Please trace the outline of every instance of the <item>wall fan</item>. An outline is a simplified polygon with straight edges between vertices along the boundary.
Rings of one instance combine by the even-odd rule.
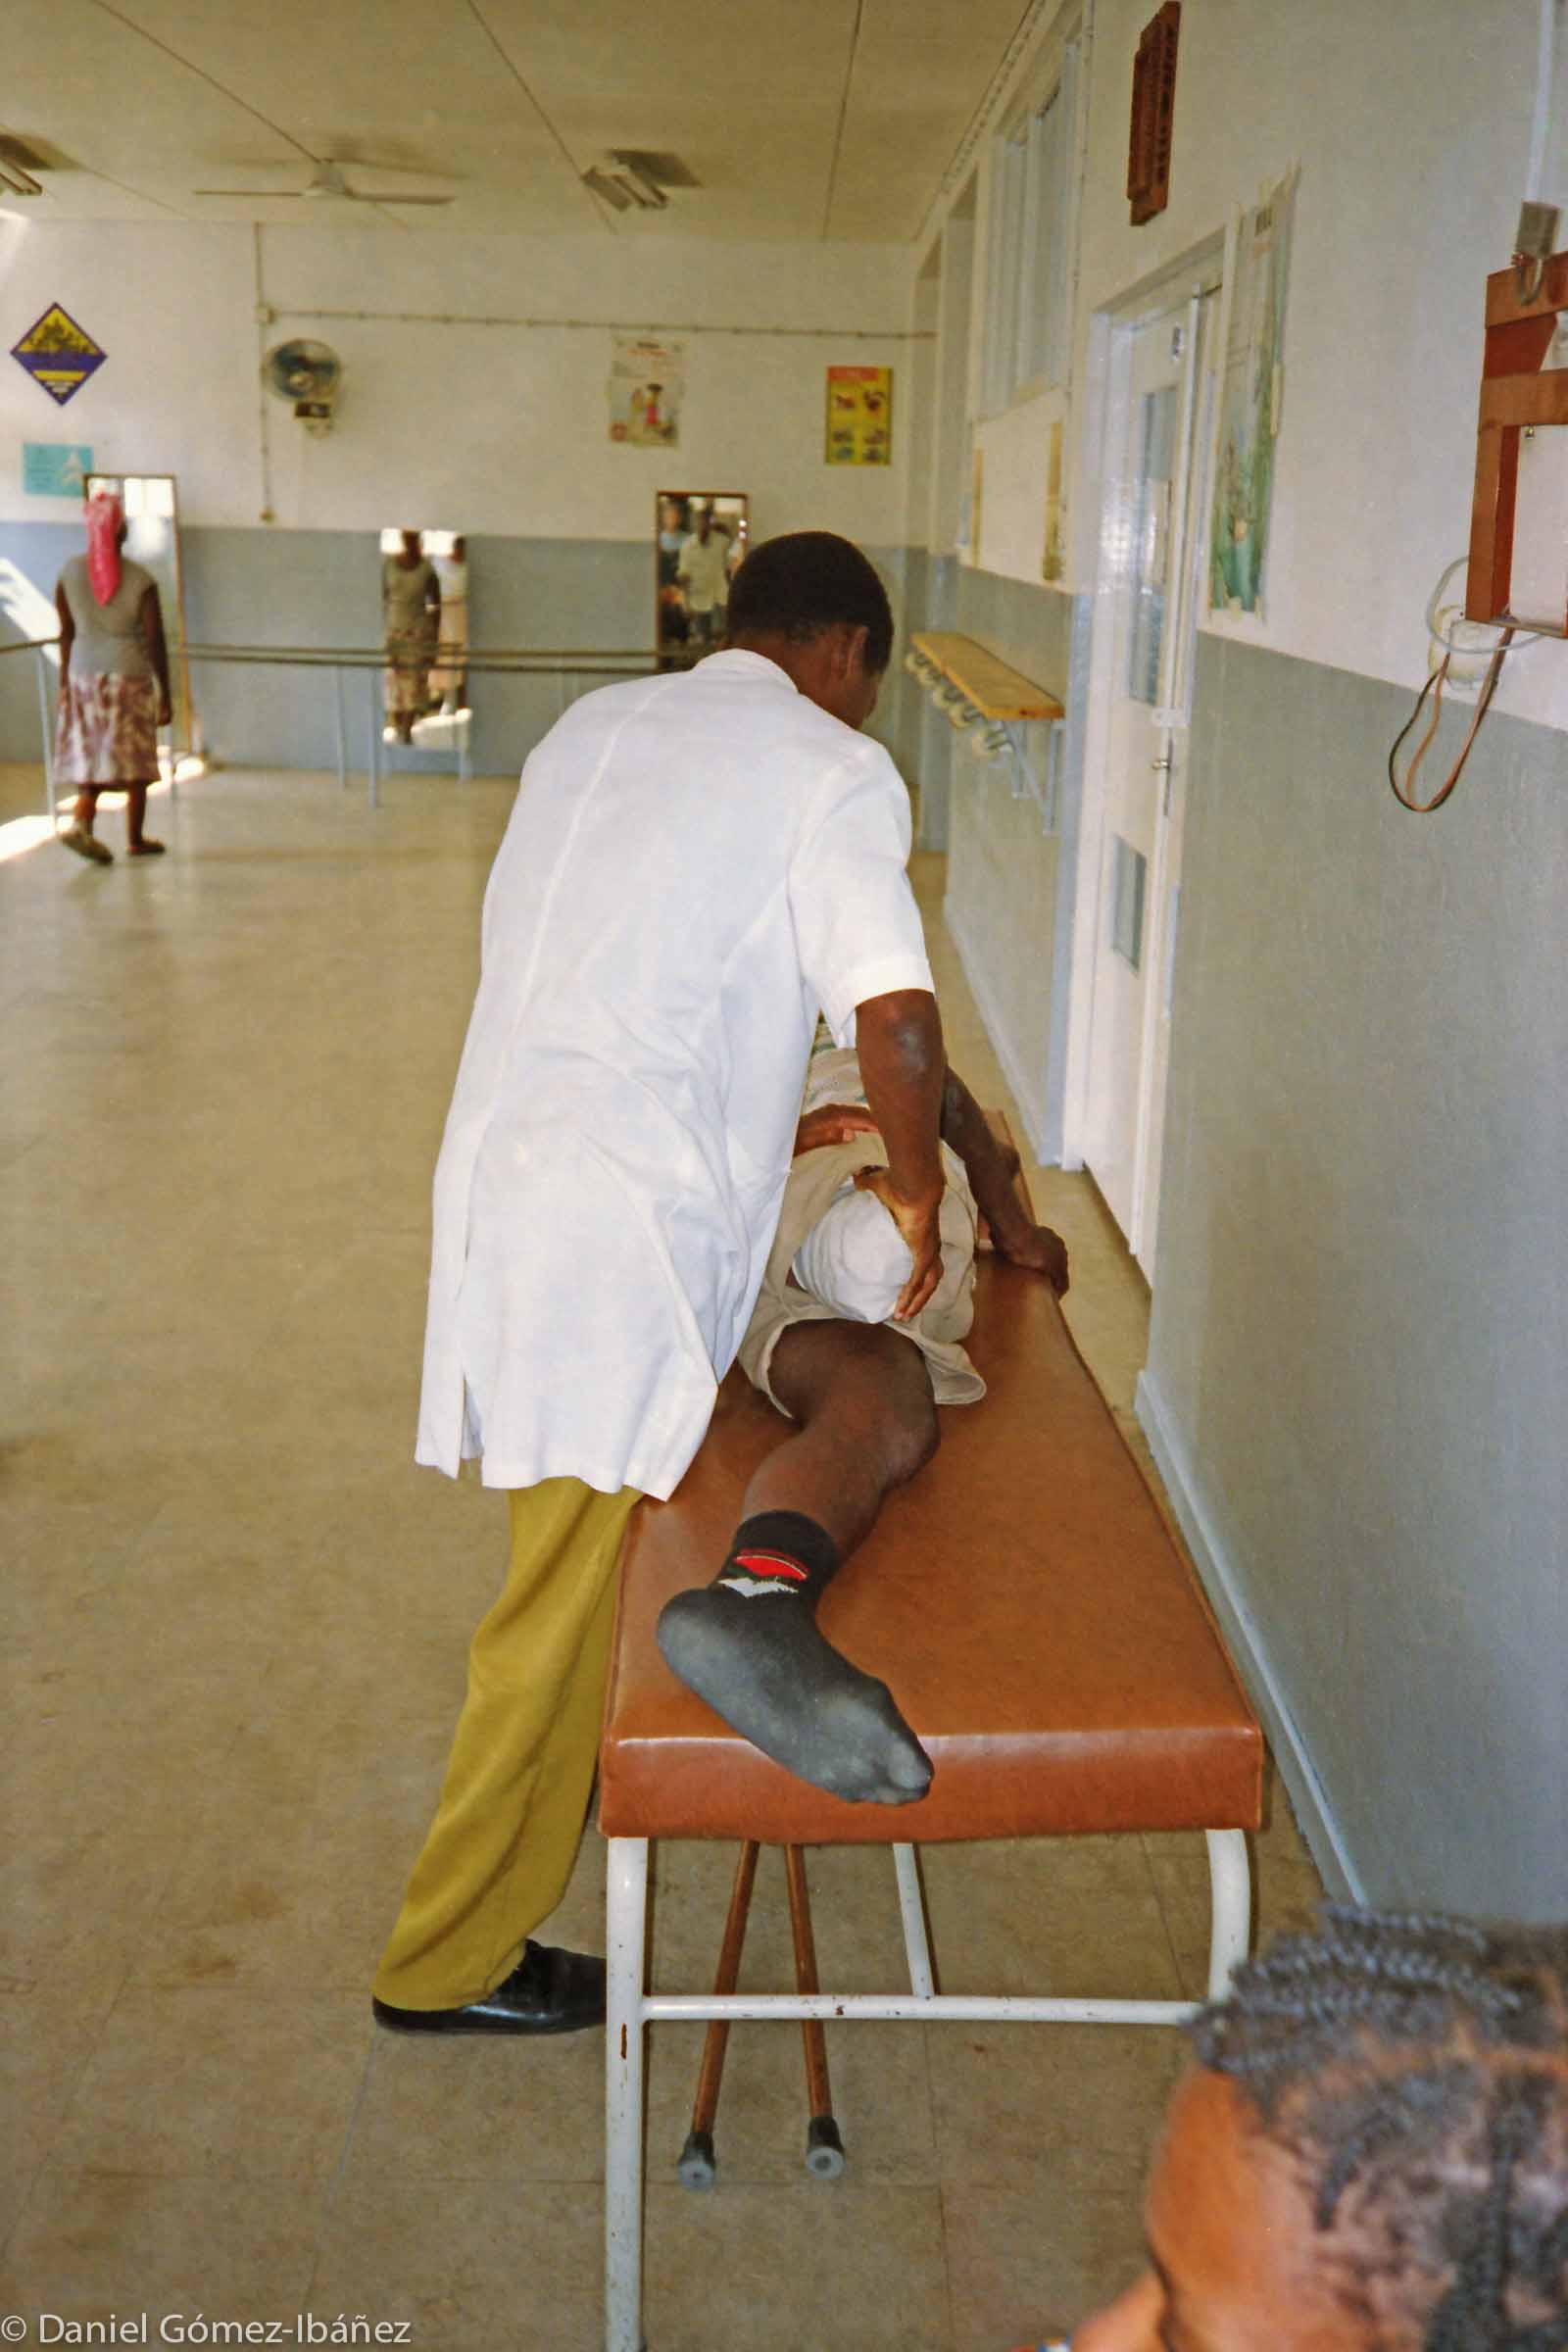
[[[341,165],[328,159],[319,165],[303,188],[263,190],[252,188],[198,189],[191,192],[198,198],[263,199],[270,201],[312,201],[334,200],[362,203],[426,206],[445,206],[454,201],[452,194],[368,192],[353,188],[345,178]],[[377,171],[400,171],[406,168],[380,165],[368,168]]]
[[[273,397],[292,403],[294,416],[318,435],[328,431],[342,376],[342,365],[336,353],[323,343],[302,338],[282,343],[268,351],[261,367],[265,384]]]

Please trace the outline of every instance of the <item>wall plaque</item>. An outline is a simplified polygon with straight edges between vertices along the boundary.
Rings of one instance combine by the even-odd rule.
[[[1127,187],[1132,224],[1143,224],[1165,208],[1168,203],[1178,38],[1181,12],[1179,0],[1167,0],[1142,31],[1134,66]]]
[[[108,356],[59,304],[52,305],[12,349],[12,356],[58,405],[65,406]]]

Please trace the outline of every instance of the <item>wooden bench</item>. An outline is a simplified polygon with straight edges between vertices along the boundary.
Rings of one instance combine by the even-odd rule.
[[[601,1763],[600,1824],[609,1841],[606,2205],[608,2352],[641,2352],[643,2028],[650,2020],[827,2017],[1175,2024],[1192,2006],[1168,2000],[947,1997],[936,1992],[913,1845],[929,1841],[1203,1829],[1207,1834],[1212,1891],[1209,1992],[1219,1993],[1249,1945],[1250,1890],[1245,1833],[1260,1823],[1263,1739],[1206,1608],[1043,1279],[983,1256],[971,1352],[990,1385],[983,1403],[945,1413],[939,1456],[886,1506],[874,1534],[824,1597],[823,1629],[854,1660],[884,1677],[936,1766],[929,1796],[906,1808],[849,1805],[794,1780],[736,1736],[665,1669],[653,1637],[665,1598],[712,1574],[725,1553],[751,1471],[787,1434],[788,1424],[736,1371],[724,1383],[706,1445],[671,1501],[641,1506],[628,1533]],[[645,1992],[648,1842],[661,1838],[894,1845],[910,1983],[908,1993],[739,1994]]]

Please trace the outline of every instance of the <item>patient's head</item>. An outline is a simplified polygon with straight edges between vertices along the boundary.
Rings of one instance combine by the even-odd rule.
[[[1558,2352],[1568,2332],[1568,1930],[1491,1929],[1456,1920],[1329,1910],[1319,1934],[1287,1936],[1240,1972],[1233,1996],[1203,2012],[1194,2028],[1198,2062],[1176,2090],[1146,2200],[1152,2269],[1117,2302],[1074,2332],[1073,2352]]]

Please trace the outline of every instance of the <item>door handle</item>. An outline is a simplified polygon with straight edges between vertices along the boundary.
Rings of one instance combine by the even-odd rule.
[[[1172,766],[1172,757],[1167,753],[1152,760],[1151,767],[1155,772],[1165,772],[1170,770]]]

